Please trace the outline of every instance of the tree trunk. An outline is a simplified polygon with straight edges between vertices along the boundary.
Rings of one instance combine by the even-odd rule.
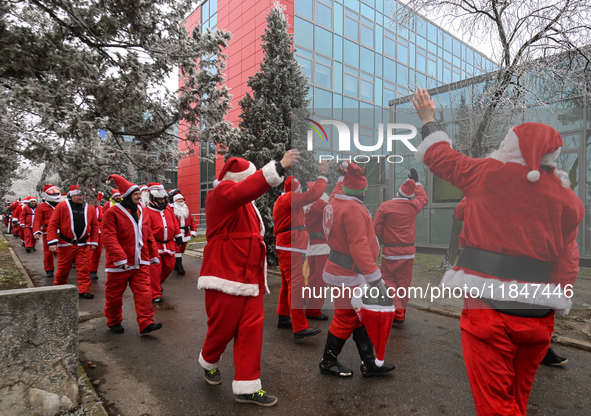
[[[451,234],[450,241],[447,252],[444,258],[441,266],[441,270],[448,270],[453,267],[457,259],[460,247],[459,242],[459,236],[462,230],[463,226],[463,222],[459,220],[452,214],[452,230]]]

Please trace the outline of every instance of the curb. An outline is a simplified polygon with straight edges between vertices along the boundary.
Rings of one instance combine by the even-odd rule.
[[[16,265],[19,269],[20,270],[27,285],[27,288],[34,288],[35,286],[29,276],[26,270],[20,261],[19,257],[16,254],[13,249],[8,242],[8,241],[4,235],[4,233],[0,233],[1,237],[6,243],[9,251]]]
[[[108,414],[102,404],[102,403],[82,365],[79,363],[78,373],[79,381],[85,385],[87,392],[84,402],[82,404],[85,409],[85,415],[90,416],[108,416]]]
[[[591,343],[574,339],[553,333],[552,338],[552,343],[581,350],[591,352]],[[458,312],[450,310],[445,310],[433,308],[425,308],[413,303],[409,302],[408,305],[418,310],[422,310],[428,312],[457,319],[461,319],[461,312]]]

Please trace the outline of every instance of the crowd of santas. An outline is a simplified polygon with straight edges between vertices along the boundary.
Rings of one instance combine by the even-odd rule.
[[[104,246],[107,277],[105,288],[107,325],[116,333],[123,333],[121,310],[122,295],[128,284],[133,292],[141,334],[152,332],[162,326],[153,322],[152,302],[162,303],[162,284],[174,269],[180,276],[185,274],[182,259],[188,241],[196,235],[196,225],[182,195],[178,189],[166,191],[160,182],[137,186],[117,175],[111,175],[118,188],[111,190],[111,199],[101,206],[104,194],[93,189],[84,194],[78,185],[72,185],[67,193],[60,193],[59,187],[49,184],[43,187],[41,204],[32,196],[5,205],[4,222],[16,239],[20,238],[27,254],[36,250],[37,240],[41,238],[43,243],[43,263],[47,278],[53,279],[53,285],[66,284],[72,267],[76,268],[79,297],[83,299],[93,299],[94,295],[90,293],[92,280],[98,279],[97,273]],[[53,258],[57,256],[57,269]]]

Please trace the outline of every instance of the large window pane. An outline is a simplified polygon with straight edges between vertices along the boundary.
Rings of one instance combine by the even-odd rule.
[[[329,31],[319,27],[316,27],[315,47],[315,51],[323,55],[327,56],[332,57],[333,49],[332,39],[333,35]]]
[[[357,12],[359,12],[360,8],[360,5],[359,0],[345,0],[345,6]]]
[[[417,54],[416,61],[416,68],[417,70],[422,72],[426,72],[426,57],[420,54]]]
[[[394,83],[396,83],[397,78],[396,77],[396,63],[392,60],[388,58],[384,58],[384,79],[385,79]]]
[[[353,40],[358,41],[359,39],[359,23],[356,21],[346,16],[345,21],[345,36]]]
[[[433,203],[459,202],[463,195],[462,191],[457,188],[450,183],[434,175],[433,176]]]
[[[342,36],[343,34],[343,6],[337,3],[334,3],[334,29],[335,33]]]
[[[387,37],[384,40],[384,54],[390,57],[395,59],[396,57],[396,42],[392,39],[391,39]]]
[[[361,98],[364,100],[373,102],[374,97],[373,95],[374,89],[374,84],[363,80],[361,80]]]
[[[332,29],[332,10],[326,6],[321,3],[317,2],[316,5],[316,19],[317,23],[328,28]]]
[[[345,94],[353,96],[358,97],[358,78],[352,76],[347,74],[345,74]]]
[[[332,92],[324,90],[320,88],[315,88],[315,109],[331,109],[333,104],[332,101]]]
[[[342,62],[343,58],[343,40],[342,36],[334,35],[334,59],[338,61]]]
[[[334,91],[340,94],[342,93],[343,83],[343,68],[341,63],[335,62],[333,63],[334,69]]]
[[[361,43],[366,46],[372,48],[374,47],[374,30],[364,25],[362,25],[362,36]]]
[[[329,67],[316,63],[316,74],[315,83],[320,86],[330,89],[332,88],[332,75],[331,77],[332,69]],[[315,105],[318,107],[318,104]]]
[[[437,78],[437,65],[436,61],[428,59],[428,64],[427,73],[433,78]]]
[[[385,88],[383,94],[384,92],[384,102],[383,106],[386,107],[388,107],[388,102],[395,99],[395,91]]]
[[[300,18],[296,17],[294,19],[294,36],[296,44],[305,48],[312,50],[314,49],[314,25]]]
[[[377,106],[382,106],[383,104],[383,97],[382,99],[383,93],[383,89],[382,80],[378,78],[376,78],[375,83],[375,101],[374,101]],[[376,123],[376,127],[377,125],[379,123]]]
[[[375,54],[375,74],[376,76],[381,78],[382,76],[382,67],[383,63],[382,60],[382,56],[378,54]]]
[[[344,50],[345,58],[345,63],[355,68],[359,68],[359,45],[352,42],[348,40],[345,40],[345,52]]]
[[[396,82],[401,86],[407,88],[411,82],[409,75],[408,67],[405,66],[400,64],[397,64],[397,73]]]
[[[374,74],[374,60],[375,62],[374,56],[374,52],[366,48],[362,47],[361,48],[360,65],[360,69],[371,74]]]
[[[409,52],[408,47],[400,43],[398,43],[398,61],[404,63],[404,64],[408,64]]]
[[[313,19],[313,0],[296,0],[295,6],[295,10],[296,14],[311,20]]]
[[[442,208],[438,209],[430,209],[430,243],[436,245],[449,245],[453,218],[452,218],[454,210],[453,208]]]

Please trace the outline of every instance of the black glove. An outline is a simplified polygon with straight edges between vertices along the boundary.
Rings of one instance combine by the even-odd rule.
[[[184,243],[182,237],[177,237],[176,236],[175,241],[178,246],[182,246]]]
[[[419,179],[417,171],[413,168],[411,168],[410,171],[410,175],[408,175],[408,177],[416,182],[418,182]]]

